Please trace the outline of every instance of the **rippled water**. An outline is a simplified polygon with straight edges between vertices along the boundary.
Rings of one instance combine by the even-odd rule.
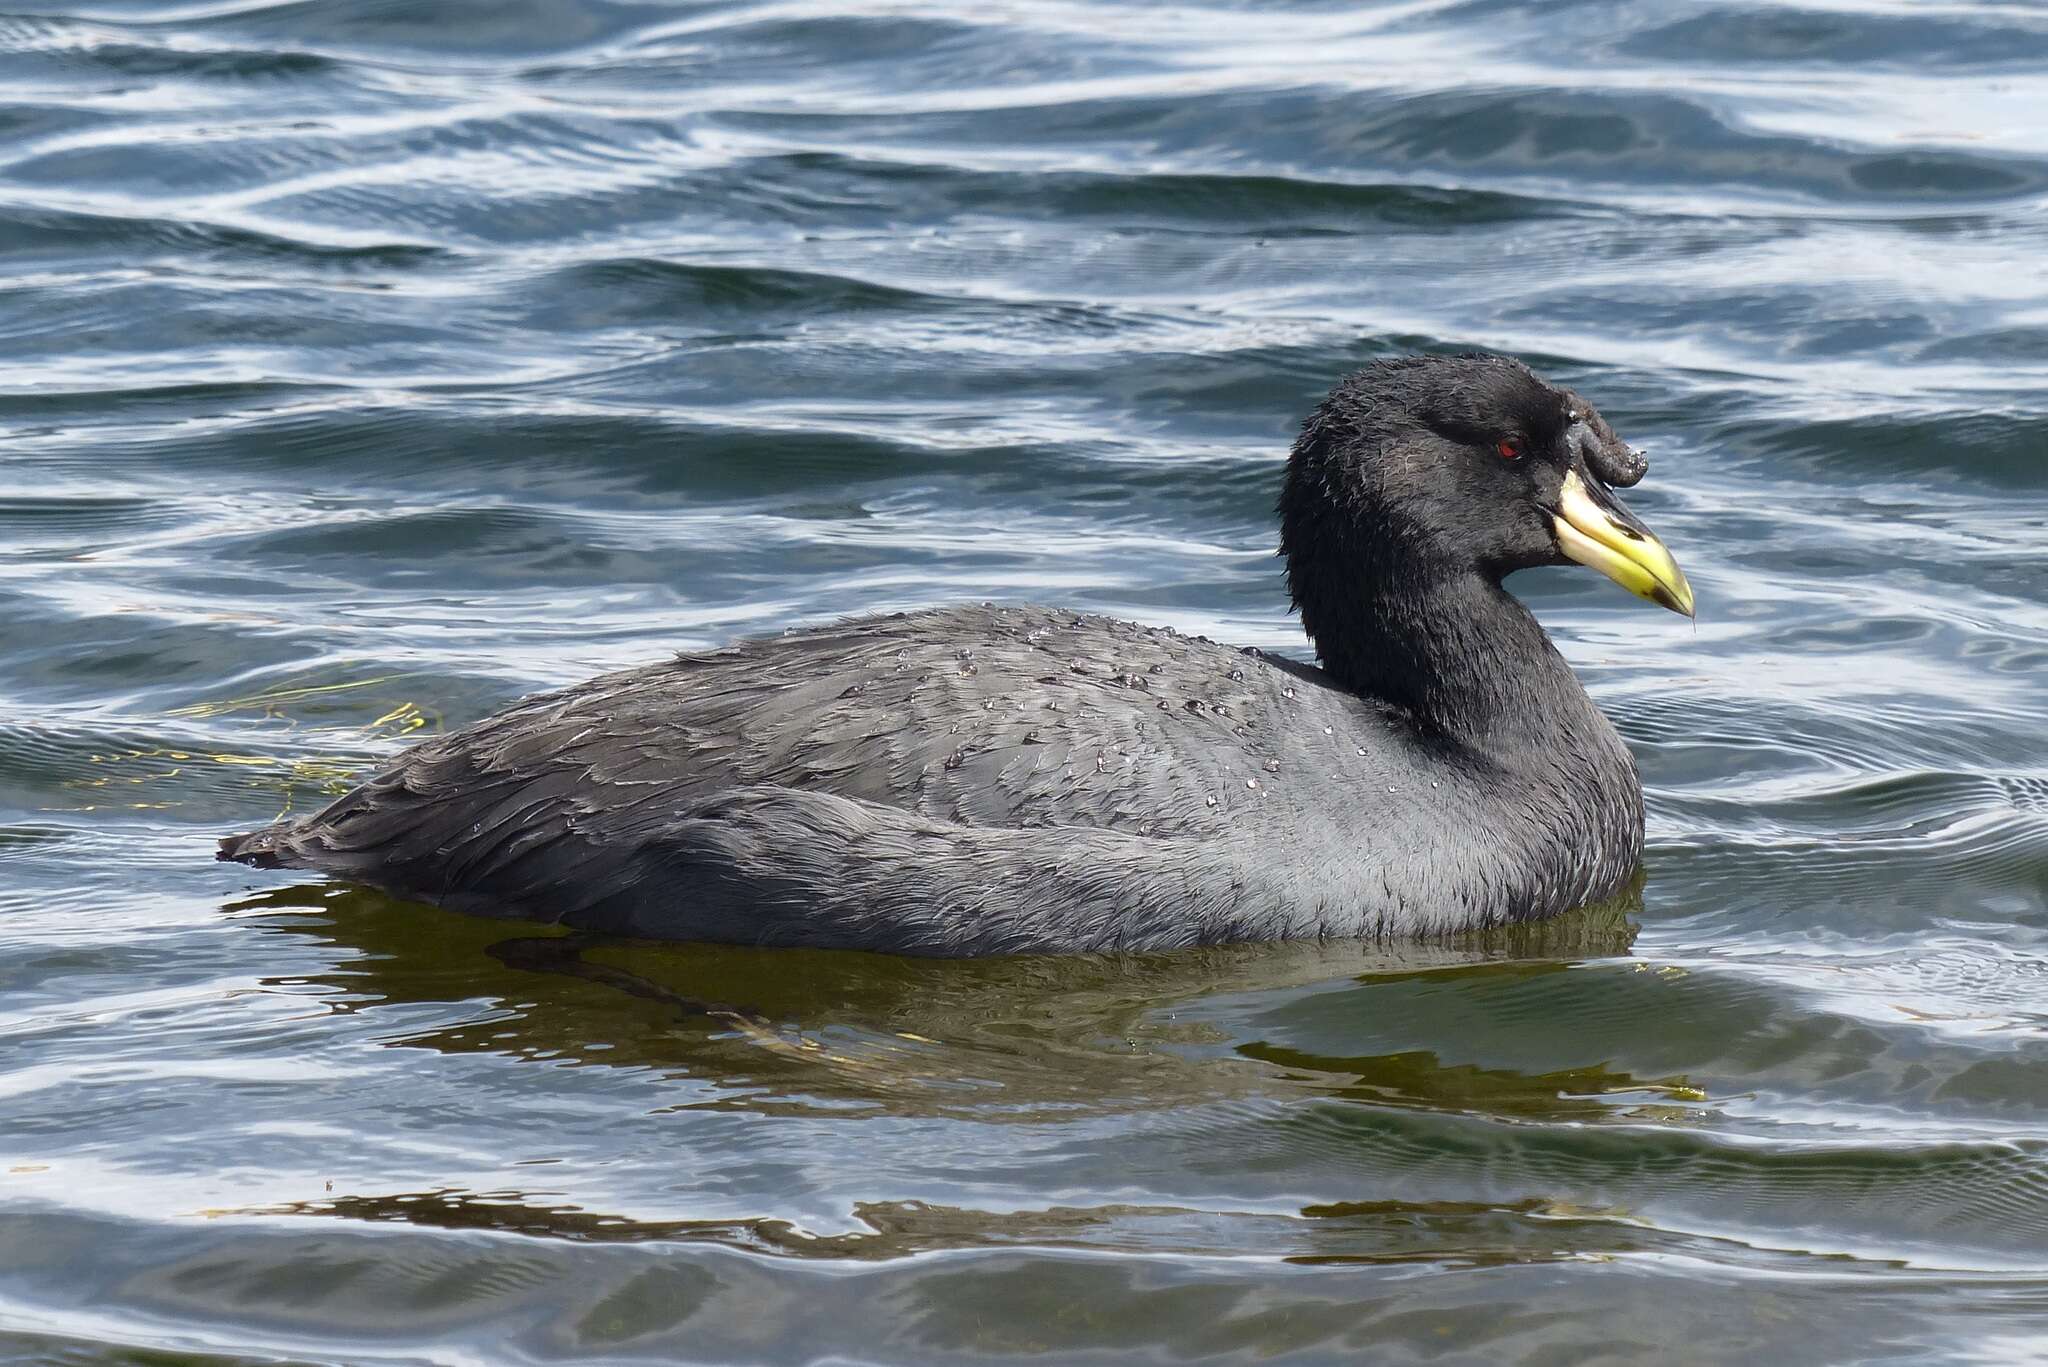
[[[230,0],[0,19],[0,1358],[37,1363],[1266,1358],[1468,1361],[2027,1361],[2048,1350],[2048,94],[2048,14],[2012,4],[1444,3],[1270,7],[1021,0],[997,6]],[[1493,943],[1423,949],[1273,947],[1132,960],[912,963],[862,956],[589,945],[209,862],[213,837],[313,803],[408,739],[599,670],[802,621],[959,598],[1053,600],[1295,650],[1270,513],[1291,425],[1347,367],[1398,349],[1510,349],[1593,397],[1655,464],[1633,503],[1679,552],[1703,604],[1696,631],[1580,571],[1518,580],[1640,756],[1653,816],[1641,899]]]

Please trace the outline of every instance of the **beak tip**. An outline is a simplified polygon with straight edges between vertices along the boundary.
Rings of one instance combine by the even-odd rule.
[[[1650,597],[1659,605],[1696,621],[1695,604],[1688,585],[1675,591],[1671,588],[1661,584],[1655,584]]]

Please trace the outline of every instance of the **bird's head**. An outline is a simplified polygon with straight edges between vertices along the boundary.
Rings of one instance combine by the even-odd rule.
[[[1376,362],[1343,381],[1305,423],[1291,456],[1281,502],[1284,553],[1288,556],[1290,588],[1311,634],[1322,640],[1314,614],[1336,596],[1363,591],[1362,576],[1396,596],[1429,578],[1477,571],[1496,582],[1516,569],[1576,562],[1599,570],[1636,595],[1690,617],[1694,604],[1691,588],[1664,545],[1615,496],[1612,488],[1633,486],[1648,470],[1644,458],[1620,440],[1595,408],[1571,391],[1548,384],[1517,361],[1494,355],[1403,357]]]

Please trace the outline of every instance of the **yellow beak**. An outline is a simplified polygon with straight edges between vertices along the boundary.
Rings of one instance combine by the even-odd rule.
[[[1595,568],[1634,594],[1690,617],[1694,615],[1694,598],[1688,582],[1663,543],[1596,482],[1589,485],[1575,469],[1566,475],[1553,518],[1555,534],[1564,555],[1577,562]]]

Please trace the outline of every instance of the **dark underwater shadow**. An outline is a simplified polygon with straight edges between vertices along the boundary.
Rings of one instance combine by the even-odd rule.
[[[600,1067],[646,1069],[693,1081],[678,1091],[677,1107],[952,1115],[1021,1120],[1168,1106],[1245,1093],[1338,1096],[1429,1108],[1434,1096],[1462,1111],[1498,1103],[1510,1113],[1604,1109],[1597,1093],[1657,1086],[1621,1076],[1527,1076],[1439,1066],[1427,1052],[1331,1057],[1245,1038],[1256,1017],[1310,991],[1438,986],[1472,979],[1525,981],[1630,952],[1641,891],[1548,921],[1422,943],[1323,942],[1210,947],[1159,954],[933,960],[850,952],[600,940],[540,926],[467,917],[358,888],[309,883],[234,901],[225,910],[268,933],[319,946],[330,966],[270,984],[315,994],[336,1012],[371,1013],[388,1004],[474,1004],[461,1022],[380,1036],[387,1045]]]

